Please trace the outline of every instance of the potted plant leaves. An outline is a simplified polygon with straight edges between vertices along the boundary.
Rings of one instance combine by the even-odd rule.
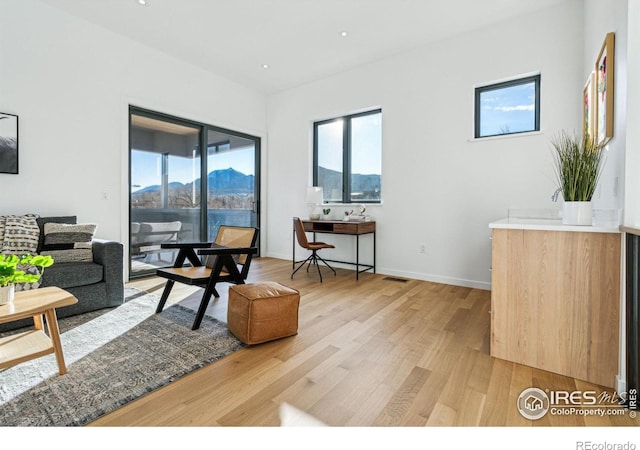
[[[12,302],[15,294],[16,286],[27,287],[31,288],[36,287],[42,276],[46,267],[49,267],[55,262],[51,256],[35,255],[24,255],[20,256],[11,254],[0,254],[0,305]]]
[[[551,141],[555,150],[554,159],[556,177],[564,199],[563,212],[563,224],[572,225],[592,225],[592,207],[591,202],[604,165],[604,144],[597,143],[595,139],[589,136],[582,137],[562,132]]]

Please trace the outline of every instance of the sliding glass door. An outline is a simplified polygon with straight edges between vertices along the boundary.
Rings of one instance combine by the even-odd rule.
[[[207,198],[208,240],[214,240],[220,225],[257,226],[258,222],[257,183],[257,163],[256,140],[211,128],[207,132],[207,153],[208,185]]]
[[[130,107],[130,278],[154,274],[156,268],[171,266],[176,252],[160,248],[163,242],[209,242],[214,239],[220,225],[258,226],[259,220],[259,164],[260,138],[137,108]]]

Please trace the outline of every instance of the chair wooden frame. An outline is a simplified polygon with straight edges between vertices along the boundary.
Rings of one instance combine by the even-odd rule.
[[[252,227],[221,226],[215,243],[168,243],[162,244],[162,248],[178,250],[178,254],[172,268],[156,269],[157,276],[168,279],[155,312],[160,313],[164,307],[175,282],[205,288],[192,328],[193,331],[199,328],[210,299],[213,294],[216,298],[220,296],[215,286],[220,282],[226,282],[234,284],[244,284],[247,277],[253,255],[257,253],[256,243],[259,229]],[[245,247],[225,246],[219,243],[222,234],[228,229],[253,231],[250,245]],[[197,255],[207,256],[211,255],[217,257],[213,267],[207,267]],[[237,269],[239,264],[243,266],[241,270]],[[186,261],[190,262],[190,266],[185,266]]]

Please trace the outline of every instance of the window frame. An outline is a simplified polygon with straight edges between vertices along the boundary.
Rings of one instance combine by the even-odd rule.
[[[535,73],[516,77],[508,80],[486,84],[480,86],[476,86],[474,90],[474,139],[494,138],[504,136],[509,136],[527,133],[534,133],[540,131],[540,123],[541,73]],[[486,135],[481,135],[481,116],[480,97],[482,93],[528,84],[533,82],[535,91],[534,106],[534,128],[529,130],[501,133]]]
[[[318,128],[323,125],[341,120],[343,121],[342,140],[343,151],[342,160],[342,200],[339,202],[332,201],[332,202],[325,201],[325,203],[344,204],[382,204],[382,189],[380,189],[380,199],[376,200],[366,200],[362,199],[354,200],[350,199],[351,191],[351,161],[352,157],[351,138],[351,125],[352,119],[375,114],[382,114],[382,107],[374,109],[327,119],[313,122],[313,185],[318,186],[319,171],[318,162],[319,157],[318,152]]]
[[[199,223],[199,241],[204,242],[211,241],[208,233],[210,221],[208,217],[209,209],[207,205],[208,193],[208,175],[212,169],[208,164],[208,155],[210,147],[208,140],[208,133],[212,131],[226,134],[254,142],[254,201],[252,213],[255,217],[255,224],[260,225],[262,216],[261,205],[261,175],[262,138],[242,132],[180,117],[133,105],[129,105],[128,122],[128,208],[127,212],[129,225],[128,237],[129,243],[127,250],[128,267],[126,276],[130,279],[140,278],[155,273],[155,269],[147,270],[133,271],[130,250],[131,242],[131,228],[133,205],[131,200],[133,191],[132,178],[132,153],[135,149],[132,134],[134,126],[132,122],[132,116],[140,116],[182,126],[199,128],[199,148],[205,151],[200,150],[200,203],[198,207],[200,216]],[[260,237],[257,243],[258,251],[256,256],[260,257]],[[167,208],[163,207],[157,210],[166,212]],[[162,164],[166,164],[168,160],[163,157]]]

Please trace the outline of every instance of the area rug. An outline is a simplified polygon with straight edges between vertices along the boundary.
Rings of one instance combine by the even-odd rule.
[[[206,315],[199,330],[191,330],[196,311],[177,305],[167,307],[161,314],[154,314],[159,297],[128,287],[125,292],[127,301],[119,307],[60,320],[61,338],[68,374],[59,377],[55,355],[49,355],[0,371],[0,426],[81,426],[189,373],[242,348],[243,344],[229,332],[226,324]]]

